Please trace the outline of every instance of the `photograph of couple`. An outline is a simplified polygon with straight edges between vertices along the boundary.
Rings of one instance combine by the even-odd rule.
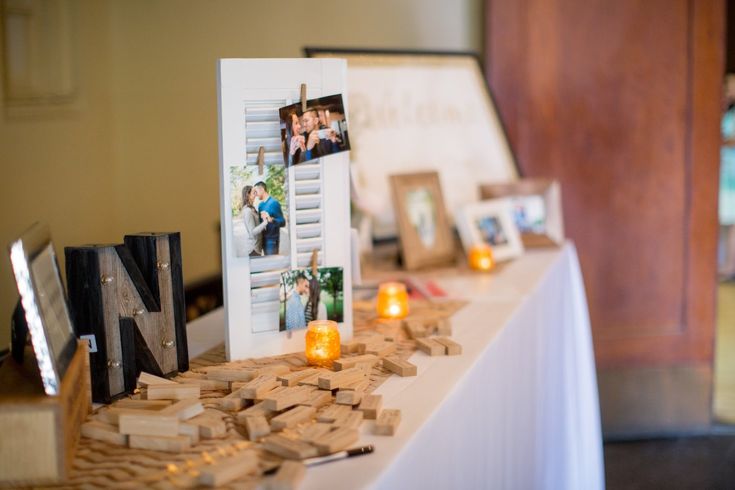
[[[476,220],[476,225],[484,242],[491,246],[498,246],[508,244],[508,239],[504,230],[498,217],[494,216],[485,216]]]
[[[285,166],[269,166],[262,175],[258,175],[257,167],[232,167],[230,176],[234,247],[237,257],[259,257],[273,255],[287,255],[289,248],[287,228],[287,207],[285,191]]]
[[[285,164],[289,166],[304,162],[350,149],[344,107],[341,94],[309,100],[307,104],[307,110],[303,111],[300,103],[284,107],[279,110]]]
[[[285,272],[281,274],[281,289],[280,293],[281,305],[280,330],[284,331],[305,328],[311,320],[333,320],[339,323],[343,321],[343,269],[336,267],[330,268],[319,268],[315,276],[307,269]]]
[[[538,195],[520,196],[511,198],[513,209],[513,217],[516,225],[521,233],[531,233],[542,234],[546,232],[546,216],[544,198]]]

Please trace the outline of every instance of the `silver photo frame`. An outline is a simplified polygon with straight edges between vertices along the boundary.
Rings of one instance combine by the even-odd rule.
[[[51,396],[59,394],[63,377],[76,350],[77,345],[62,283],[57,260],[48,228],[44,225],[36,223],[9,246],[10,258],[25,318],[27,324],[45,393]]]

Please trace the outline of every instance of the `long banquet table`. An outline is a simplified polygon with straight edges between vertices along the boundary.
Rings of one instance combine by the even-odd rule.
[[[602,444],[595,367],[585,294],[575,248],[570,242],[560,248],[529,251],[521,258],[507,264],[491,274],[470,274],[431,278],[453,298],[468,300],[468,304],[452,317],[453,339],[463,345],[463,355],[448,357],[430,357],[418,351],[409,360],[418,366],[418,377],[391,377],[374,392],[383,395],[383,407],[401,409],[403,421],[394,437],[371,435],[373,422],[363,423],[361,443],[376,445],[374,454],[310,468],[301,488],[313,489],[366,488],[444,488],[571,489],[590,490],[604,487]],[[194,358],[224,340],[224,312],[220,310],[188,324],[190,355]]]

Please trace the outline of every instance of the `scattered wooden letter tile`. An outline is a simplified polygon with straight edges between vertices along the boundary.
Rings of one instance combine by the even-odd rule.
[[[364,392],[368,388],[370,384],[370,380],[366,376],[366,378],[350,383],[343,385],[340,389],[340,391],[345,391],[349,390],[360,391]]]
[[[291,370],[289,366],[285,364],[274,364],[261,367],[258,370],[259,375],[270,374],[276,376],[288,374]]]
[[[315,390],[311,392],[311,393],[309,398],[300,404],[316,408],[320,408],[332,402],[332,396],[331,391],[325,390]]]
[[[140,415],[152,415],[159,414],[159,411],[140,409],[121,408],[114,406],[110,406],[104,410],[100,410],[96,419],[100,421],[114,425],[119,425],[119,417],[121,414]]]
[[[358,410],[362,411],[365,419],[373,420],[376,419],[379,413],[382,406],[382,395],[376,395],[373,394],[369,395],[365,395],[362,400],[362,401],[358,407]]]
[[[232,382],[247,382],[257,377],[257,371],[253,369],[238,369],[218,367],[209,367],[206,374],[208,379]]]
[[[258,459],[256,455],[253,451],[249,450],[243,452],[216,462],[211,465],[206,465],[199,468],[200,473],[199,480],[199,484],[211,487],[217,487],[222,486],[236,479],[255,471],[258,465]]]
[[[423,338],[428,336],[428,333],[422,321],[416,320],[404,320],[404,326],[407,333],[410,338],[415,339]]]
[[[293,388],[283,386],[279,382],[278,386],[277,386],[263,395],[258,399],[254,400],[257,402],[258,401],[264,400],[262,399],[273,397],[282,392]]]
[[[175,415],[163,415],[153,414],[149,415],[122,413],[119,417],[119,432],[123,434],[133,435],[162,436],[178,436],[179,427],[179,418]]]
[[[334,421],[332,425],[335,427],[345,427],[354,429],[358,429],[364,418],[363,412],[357,410],[353,410],[348,413]]]
[[[452,336],[452,330],[451,321],[447,318],[442,318],[437,321],[437,326],[436,331],[438,335],[447,336]]]
[[[462,347],[461,345],[446,337],[435,337],[432,339],[444,346],[445,350],[445,354],[450,356],[455,355],[460,355],[462,352]]]
[[[131,448],[152,450],[179,453],[190,448],[190,437],[177,435],[172,437],[168,437],[148,435],[141,435],[130,435],[129,440],[129,444]]]
[[[365,378],[366,374],[362,369],[355,367],[323,375],[319,379],[319,388],[328,390],[337,389],[345,385]]]
[[[204,408],[198,399],[188,399],[184,400],[181,400],[157,412],[162,415],[173,415],[182,421],[187,420],[204,412]]]
[[[147,398],[151,400],[164,399],[180,400],[200,397],[200,388],[198,385],[190,384],[183,384],[174,383],[170,384],[152,384],[147,386]]]
[[[295,387],[281,387],[283,389],[274,394],[269,394],[264,397],[263,401],[265,407],[271,410],[280,411],[306,401],[311,397],[311,393],[314,391],[312,387],[306,386],[299,386]]]
[[[242,396],[241,390],[237,390],[223,397],[218,399],[218,403],[221,409],[231,411],[238,411],[244,408],[246,401]]]
[[[317,456],[318,452],[316,448],[310,444],[303,441],[290,439],[278,434],[268,436],[264,439],[263,444],[264,449],[286,459],[293,459],[298,460]]]
[[[445,355],[445,347],[441,344],[433,339],[429,338],[420,338],[416,340],[417,348],[431,356],[438,356]]]
[[[297,461],[284,461],[281,465],[276,474],[264,481],[265,486],[267,490],[295,490],[300,484],[305,474],[306,470],[305,465]]]
[[[359,432],[355,429],[343,427],[339,427],[314,441],[313,443],[321,454],[330,454],[347,448],[359,440]]]
[[[281,382],[285,386],[291,387],[297,385],[298,381],[311,376],[318,373],[318,370],[314,368],[308,368],[303,370],[288,373],[277,376],[277,380]]]
[[[388,370],[402,377],[415,376],[417,375],[417,366],[413,364],[408,361],[395,357],[387,357],[383,359],[383,367]]]
[[[230,389],[230,382],[226,381],[217,380],[211,379],[202,379],[186,377],[180,377],[176,378],[177,382],[185,384],[194,384],[199,385],[201,391],[222,391]]]
[[[191,445],[194,445],[198,443],[200,439],[200,427],[194,424],[184,422],[179,424],[179,435],[185,436],[189,437]]]
[[[153,375],[146,372],[141,372],[141,373],[137,380],[138,386],[145,387],[149,385],[164,384],[175,384],[177,383],[168,379]]]
[[[200,437],[204,439],[208,439],[224,437],[226,434],[226,425],[223,420],[202,414],[188,420],[188,423],[193,424],[198,426],[200,431]]]
[[[427,317],[420,320],[423,322],[424,328],[428,335],[435,335],[438,325],[438,320],[434,317]]]
[[[358,354],[364,354],[364,346],[384,341],[384,336],[379,333],[375,332],[354,338],[358,345]]]
[[[376,421],[375,428],[375,434],[382,435],[394,435],[401,420],[401,414],[400,410],[394,409],[383,409]]]
[[[239,390],[241,397],[247,399],[260,399],[268,392],[280,385],[275,376],[270,374],[269,374],[259,376],[251,381],[249,383]]]
[[[271,426],[272,430],[277,431],[282,430],[289,427],[293,427],[299,424],[311,420],[314,416],[317,410],[313,407],[300,405],[275,417],[271,421]]]
[[[105,442],[114,445],[127,446],[127,442],[128,436],[124,434],[119,433],[118,429],[115,425],[107,424],[94,420],[83,423],[81,427],[81,434],[85,437]]]
[[[380,318],[375,320],[376,325],[385,328],[393,329],[397,329],[401,327],[404,321],[400,319],[386,319]]]
[[[322,369],[317,369],[315,373],[298,381],[297,385],[301,386],[305,385],[314,386],[318,386],[318,380],[324,373],[328,373],[332,371]]]
[[[110,407],[144,410],[160,410],[171,405],[171,400],[139,400],[126,398],[115,401]]]
[[[248,435],[248,440],[255,441],[271,433],[271,428],[267,420],[264,416],[251,416],[244,418],[244,422]]]
[[[339,405],[335,404],[329,406],[323,411],[317,415],[317,421],[322,422],[331,423],[349,414],[352,410],[350,406],[344,405]]]
[[[91,415],[91,419],[105,424],[113,425],[117,426],[118,422],[118,414],[111,412],[110,407],[105,407],[103,406]]]
[[[356,353],[358,349],[358,343],[357,341],[353,339],[353,340],[342,342],[340,348],[341,353],[344,354]]]
[[[268,409],[265,405],[262,401],[242,411],[237,414],[238,420],[240,420],[244,417],[253,416],[264,416],[267,418],[271,417],[275,411]]]
[[[397,349],[397,345],[392,342],[381,342],[383,343],[372,344],[368,345],[365,350],[366,354],[372,354],[378,357],[384,357],[389,355],[395,353]]]
[[[359,404],[362,398],[362,391],[348,390],[341,390],[337,392],[336,397],[335,403],[343,405],[347,405],[352,406]]]
[[[328,423],[317,422],[305,428],[301,434],[301,440],[308,442],[312,442],[326,434],[332,430],[332,424]]]
[[[365,354],[351,357],[341,358],[334,361],[333,365],[334,371],[339,371],[354,367],[359,363],[370,363],[375,364],[379,360],[377,356],[373,354]]]
[[[249,382],[229,382],[229,386],[231,391],[236,391],[245,386]]]

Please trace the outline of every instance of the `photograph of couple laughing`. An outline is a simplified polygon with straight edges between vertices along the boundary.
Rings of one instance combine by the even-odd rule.
[[[284,107],[279,110],[281,124],[285,165],[294,165],[337,153],[350,149],[345,111],[341,95],[334,95],[307,101],[307,109],[303,112],[300,103]]]

